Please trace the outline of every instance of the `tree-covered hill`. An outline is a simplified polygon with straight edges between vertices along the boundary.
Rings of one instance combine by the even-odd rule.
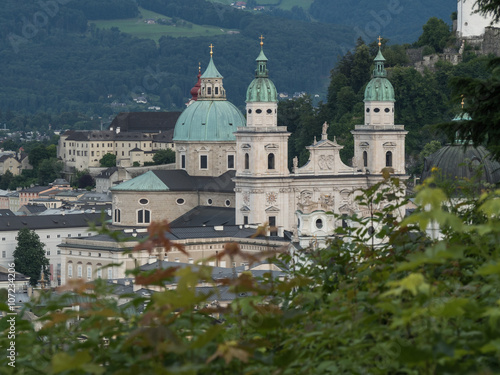
[[[207,1],[181,2],[170,0],[155,1],[141,0],[139,5],[177,17],[185,17],[188,21],[217,25],[221,22],[238,22],[235,26],[241,33],[214,37],[178,38],[163,37],[157,46],[153,41],[134,38],[115,29],[101,30],[93,26],[89,18],[104,15],[111,6],[113,17],[126,18],[134,14],[137,4],[128,1],[121,3],[122,7],[113,7],[115,0],[92,1],[88,2],[65,1],[44,3],[25,0],[20,1],[6,0],[0,12],[0,106],[1,112],[28,113],[45,112],[51,114],[74,111],[93,116],[106,117],[117,111],[138,109],[132,99],[143,93],[148,97],[148,105],[157,105],[164,109],[181,109],[188,98],[190,89],[196,81],[198,62],[202,62],[202,67],[208,63],[208,44],[214,43],[216,64],[224,76],[229,99],[239,106],[243,105],[246,88],[253,78],[255,59],[259,52],[258,37],[264,34],[272,75],[280,91],[306,91],[316,93],[326,88],[329,71],[352,40],[352,31],[345,27],[275,18],[268,14],[255,14],[215,5]],[[195,4],[199,12],[191,12]],[[127,107],[112,107],[124,103]],[[51,9],[47,4],[55,4]]]
[[[431,17],[438,17],[451,24],[450,16],[457,8],[457,0],[451,0],[362,0],[315,0],[309,11],[314,18],[322,22],[350,26],[356,31],[356,38],[361,36],[364,40],[377,38],[379,34],[397,43],[413,43],[421,33],[421,26]]]

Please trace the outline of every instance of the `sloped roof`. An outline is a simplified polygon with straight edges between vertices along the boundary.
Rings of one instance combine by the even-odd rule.
[[[170,189],[153,171],[149,171],[133,179],[124,182],[116,186],[111,188],[112,191],[169,191]]]
[[[232,180],[236,171],[229,171],[218,177],[209,177],[191,176],[184,170],[156,170],[154,171],[149,171],[133,179],[124,182],[112,188],[111,191],[197,191],[201,190],[205,191],[224,192],[233,193],[235,184]]]
[[[170,223],[170,227],[189,227],[210,226],[231,225],[235,225],[235,208],[226,207],[202,206],[198,206],[194,208]]]
[[[169,129],[173,129],[177,120],[181,113],[182,112],[120,112],[113,120],[109,128],[115,130],[119,127],[121,132],[137,132],[156,133],[165,131]]]
[[[70,228],[81,227],[88,227],[89,223],[92,222],[97,224],[101,222],[102,217],[101,213],[96,213],[94,214],[83,214],[61,215],[31,216],[19,216],[9,217],[0,216],[0,231],[16,231],[25,228],[33,230],[42,229]],[[105,220],[111,219],[106,215]]]

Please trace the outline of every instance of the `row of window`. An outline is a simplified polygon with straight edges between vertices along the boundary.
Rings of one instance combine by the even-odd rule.
[[[275,157],[274,153],[269,153],[268,156],[268,169],[270,170],[274,170],[275,168]],[[245,153],[244,160],[244,169],[247,170],[250,168],[250,161],[249,154],[247,153]]]
[[[386,164],[385,162],[386,167],[392,167],[393,165],[393,155],[391,151],[387,151],[386,154]],[[364,167],[367,167],[368,165],[368,155],[367,151],[364,151],[363,154],[363,163]]]
[[[202,170],[207,170],[208,168],[208,155],[200,155],[199,164],[199,169]],[[227,158],[227,169],[234,169],[235,167],[235,156],[233,155],[228,155]],[[186,169],[186,155],[181,155],[181,169]]]
[[[82,264],[78,264],[76,268],[76,277],[78,278],[82,278],[83,276],[83,266]],[[86,278],[89,280],[93,279],[92,278],[93,271],[92,269],[92,265],[87,265],[86,268]],[[96,277],[98,278],[102,278],[102,266],[101,264],[97,264]],[[68,278],[72,278],[73,276],[73,264],[69,263],[68,266]],[[113,272],[112,268],[108,268],[107,271],[107,278],[112,280],[113,276]]]
[[[377,113],[381,112],[380,111],[380,109],[378,108],[374,108],[374,112]],[[392,111],[388,108],[385,108],[384,111],[386,113],[388,113]],[[370,108],[366,108],[366,112],[368,113],[370,112]],[[392,112],[394,112],[394,108],[393,107]]]
[[[266,113],[268,114],[272,114],[273,113],[272,109],[267,109]],[[261,109],[257,109],[255,112],[258,114],[261,114],[262,112],[262,110]],[[252,109],[249,109],[248,112],[250,114],[252,113]],[[277,112],[275,108],[275,113]]]
[[[70,147],[75,147],[75,143],[73,142],[67,144]],[[107,147],[112,148],[113,148],[113,143],[108,143]],[[85,144],[86,148],[88,148],[88,143],[83,143],[82,143],[81,147],[83,148],[84,144]],[[147,143],[143,143],[143,147],[146,148],[148,147]],[[135,147],[140,147],[140,143],[135,143]],[[127,143],[129,148],[133,147],[131,143]],[[149,148],[153,147],[153,143],[149,143]],[[106,148],[105,143],[102,143],[102,148]],[[80,147],[80,143],[76,143],[76,148],[77,147]],[[121,143],[121,147],[125,147],[125,143]],[[154,143],[154,147],[158,147],[158,143]],[[63,142],[63,147],[66,147],[66,142]],[[91,148],[94,148],[94,143],[91,143]],[[96,148],[99,148],[99,143],[96,143]],[[171,146],[173,149],[174,145],[172,142]],[[118,144],[115,146],[118,147]]]

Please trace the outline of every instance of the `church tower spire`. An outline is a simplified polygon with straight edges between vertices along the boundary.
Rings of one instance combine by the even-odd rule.
[[[407,132],[402,125],[394,125],[395,98],[394,89],[391,83],[387,78],[388,74],[385,68],[385,60],[381,48],[381,37],[379,37],[379,49],[374,61],[374,68],[370,82],[366,86],[364,98],[365,110],[364,125],[357,125],[352,133],[355,141],[355,153],[353,161],[354,166],[372,175],[380,174],[383,168],[391,168],[395,174],[405,175],[405,136]]]
[[[201,85],[198,96],[198,100],[226,100],[226,94],[225,90],[223,86],[223,76],[219,72],[216,67],[213,60],[213,47],[212,43],[209,47],[210,47],[210,61],[205,71],[201,77]]]
[[[288,219],[288,205],[280,192],[280,185],[284,189],[284,182],[290,175],[288,168],[288,139],[290,135],[285,126],[278,126],[277,119],[277,110],[278,106],[277,91],[273,82],[269,79],[268,60],[264,53],[263,46],[264,37],[260,36],[260,52],[256,60],[255,78],[248,87],[246,99],[247,126],[239,128],[235,134],[237,142],[237,172],[234,180],[236,185],[236,224],[263,224],[267,222],[272,226],[283,226]],[[274,189],[268,189],[271,184]]]

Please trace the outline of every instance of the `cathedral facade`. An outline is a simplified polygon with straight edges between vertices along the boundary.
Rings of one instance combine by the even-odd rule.
[[[405,137],[407,133],[402,125],[394,125],[394,90],[384,67],[384,58],[380,50],[375,60],[375,69],[365,91],[365,111],[364,124],[356,126],[352,132],[355,146],[353,166],[346,165],[340,158],[340,151],[343,147],[334,140],[329,140],[327,134],[328,124],[324,123],[320,140],[307,147],[310,155],[307,163],[300,168],[295,158],[292,172],[288,168],[288,138],[290,134],[285,127],[277,126],[277,95],[275,86],[269,78],[267,59],[261,46],[261,52],[257,59],[257,67],[254,81],[249,86],[246,98],[247,124],[236,131],[237,167],[235,181],[236,224],[268,224],[273,227],[296,231],[299,237],[309,236],[326,237],[338,226],[342,224],[341,215],[362,214],[354,199],[360,189],[367,188],[380,181],[383,168],[389,168],[393,175],[405,177]]]
[[[310,154],[308,162],[300,168],[296,157],[291,172],[288,167],[288,139],[290,135],[285,126],[278,126],[278,97],[276,87],[269,77],[268,62],[261,43],[261,50],[256,60],[255,78],[249,85],[246,96],[246,119],[236,107],[227,100],[222,76],[215,66],[211,52],[210,62],[205,72],[198,75],[198,82],[191,92],[193,98],[177,121],[173,137],[176,153],[176,171],[164,171],[161,176],[151,176],[147,183],[138,177],[112,189],[114,196],[114,212],[119,212],[120,220],[114,219],[114,225],[144,225],[153,220],[173,220],[192,209],[203,206],[216,206],[234,209],[234,225],[262,225],[266,223],[272,228],[270,234],[283,236],[284,231],[292,231],[300,237],[329,237],[342,222],[342,215],[367,215],[358,206],[355,198],[361,189],[370,187],[382,179],[382,169],[387,168],[396,176],[406,177],[405,166],[405,126],[394,124],[394,90],[384,66],[385,60],[380,49],[374,62],[375,68],[365,91],[364,105],[365,109],[364,124],[356,125],[353,132],[355,150],[352,167],[347,165],[340,159],[340,150],[344,147],[328,137],[328,123],[323,124],[322,134],[307,148]],[[140,206],[142,194],[149,201],[173,200],[166,205],[158,204],[150,205],[147,223],[138,213],[145,207]],[[162,181],[160,190],[153,189],[158,178]],[[126,211],[134,216],[127,219]],[[130,195],[134,197],[131,201],[125,198]],[[179,205],[182,209],[172,210]]]

